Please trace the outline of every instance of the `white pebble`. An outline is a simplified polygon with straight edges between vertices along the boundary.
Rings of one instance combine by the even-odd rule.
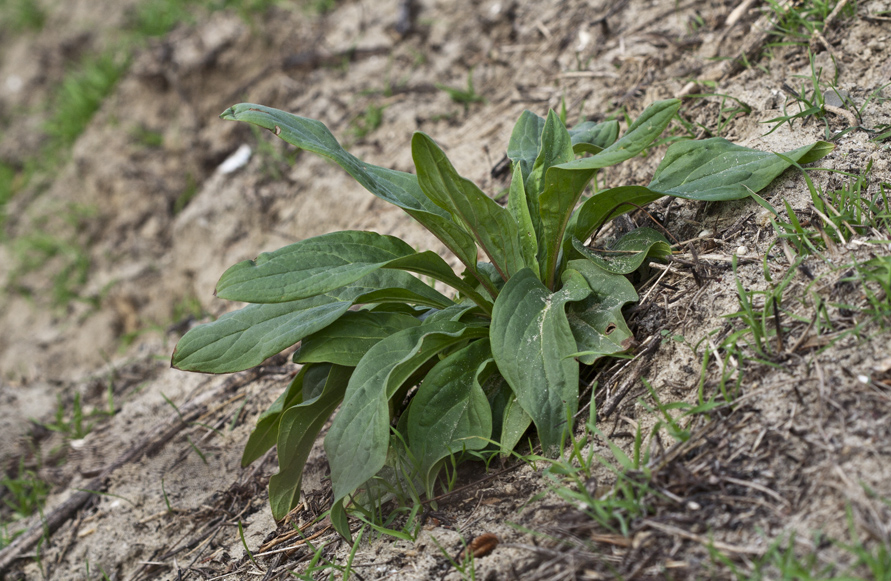
[[[860,373],[857,377],[858,381],[862,383],[863,384],[869,384],[870,380],[868,376],[861,374]]]
[[[222,174],[228,174],[233,172],[247,164],[250,159],[252,152],[250,145],[242,144],[239,148],[226,159],[223,163],[218,166],[217,171]]]
[[[736,254],[740,256],[744,256],[744,255],[748,254],[749,250],[746,245],[740,245],[736,250]]]
[[[698,238],[710,238],[714,236],[714,234],[713,230],[709,229],[704,229],[706,230],[702,230],[698,235]]]
[[[580,52],[584,50],[589,44],[592,39],[591,34],[585,30],[579,30],[578,36],[579,40],[578,44],[576,48],[576,52]]]
[[[7,77],[5,85],[7,89],[10,93],[17,93],[23,88],[24,84],[23,80],[19,76],[15,75],[11,75]]]

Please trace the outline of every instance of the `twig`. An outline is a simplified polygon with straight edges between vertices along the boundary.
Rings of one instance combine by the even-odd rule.
[[[852,127],[859,125],[855,116],[853,113],[843,108],[824,104],[823,107],[826,111],[845,118],[848,123]]]
[[[278,549],[270,550],[254,554],[254,557],[260,557],[292,551],[308,542],[321,536],[332,528],[329,523],[327,526],[309,536],[304,538],[290,546]]]
[[[622,380],[620,386],[604,405],[603,413],[598,413],[599,418],[605,418],[610,416],[615,410],[642,374],[650,362],[650,358],[658,348],[660,342],[656,340],[656,336],[651,336],[644,343],[643,348],[639,354],[635,357],[635,362],[628,373]]]
[[[837,16],[846,5],[848,2],[848,0],[840,0],[828,16],[824,22],[824,30],[828,29],[831,25]]]
[[[790,352],[794,354],[806,339],[809,333],[813,327],[818,317],[818,312],[815,312],[808,325],[801,335],[796,341],[794,345],[791,348]]]
[[[723,481],[760,491],[774,498],[789,507],[791,506],[791,503],[776,492],[764,486],[751,481],[747,481],[729,477],[723,477]]]
[[[708,261],[730,263],[733,261],[733,256],[721,254],[709,253],[711,254],[698,255],[694,257],[700,261]],[[689,266],[695,264],[694,262],[686,260],[684,255],[671,255],[670,260]],[[737,256],[737,261],[740,263],[756,263],[760,262],[757,258],[742,256]]]
[[[725,20],[725,27],[730,28],[734,26],[751,7],[757,0],[744,0],[735,8],[734,8]]]
[[[653,285],[639,302],[639,304],[644,304],[651,294],[661,281],[668,273],[670,270],[672,265],[670,263],[663,271],[659,276]]]
[[[325,518],[317,522],[315,521],[311,521],[307,523],[302,527],[292,530],[273,539],[265,543],[258,548],[258,556],[262,556],[264,554],[270,549],[278,545],[288,541],[297,536],[302,536],[306,529],[316,524],[324,522]],[[324,528],[330,528],[330,524]]]
[[[486,476],[478,480],[443,494],[434,498],[423,500],[421,504],[426,505],[434,502],[438,502],[444,499],[457,494],[466,490],[480,485],[485,482],[517,469],[518,468],[526,464],[522,462],[518,462],[513,465]]]
[[[763,550],[751,547],[739,547],[697,535],[673,525],[658,522],[651,519],[647,519],[642,522],[645,525],[668,534],[677,536],[694,541],[706,546],[710,546],[716,549],[730,553],[745,555],[761,555]]]

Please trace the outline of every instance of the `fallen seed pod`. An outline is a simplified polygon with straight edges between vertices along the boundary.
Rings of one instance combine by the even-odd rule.
[[[485,533],[474,538],[461,555],[465,560],[469,554],[472,554],[475,559],[489,554],[496,548],[500,541],[498,537],[491,533]]]

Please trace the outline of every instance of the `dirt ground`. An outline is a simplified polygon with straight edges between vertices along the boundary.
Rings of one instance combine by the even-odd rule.
[[[212,296],[217,277],[230,265],[293,241],[336,230],[361,229],[399,236],[417,248],[442,250],[436,241],[403,213],[366,193],[340,169],[251,128],[217,118],[238,101],[260,103],[322,120],[355,156],[375,164],[411,172],[411,132],[421,130],[436,138],[460,172],[496,198],[508,184],[501,165],[513,123],[525,108],[540,114],[565,106],[568,120],[636,117],[653,100],[688,96],[665,137],[720,135],[744,146],[788,151],[848,128],[819,166],[856,175],[866,170],[863,197],[891,191],[891,150],[870,131],[891,124],[891,4],[885,0],[848,1],[819,34],[773,34],[738,68],[729,64],[771,25],[767,3],[712,0],[538,1],[353,0],[279,3],[253,11],[199,7],[167,33],[138,43],[121,39],[145,0],[44,0],[42,27],[19,30],[0,27],[0,162],[13,169],[0,249],[0,457],[9,481],[31,472],[52,487],[40,512],[18,520],[3,506],[4,536],[26,531],[0,552],[0,573],[21,579],[280,579],[292,572],[328,579],[325,561],[344,566],[352,548],[316,519],[331,501],[321,441],[308,462],[302,505],[283,523],[273,522],[264,488],[277,467],[274,454],[241,469],[240,454],[257,416],[275,399],[298,367],[284,356],[232,376],[208,376],[169,369],[172,347],[188,327],[235,307]],[[794,251],[779,242],[766,210],[751,200],[712,204],[661,200],[650,209],[681,244],[673,261],[640,284],[641,303],[626,312],[637,343],[633,359],[612,359],[587,371],[600,431],[584,451],[613,460],[604,436],[629,453],[641,428],[649,463],[618,480],[611,464],[595,462],[584,483],[600,499],[635,492],[639,511],[618,512],[609,529],[559,493],[560,478],[516,459],[463,468],[454,490],[440,498],[411,540],[366,532],[350,561],[355,579],[677,579],[780,578],[783,554],[809,567],[813,578],[875,578],[862,554],[891,567],[891,314],[869,314],[869,295],[882,292],[857,280],[855,264],[891,254],[889,231],[851,231],[793,268]],[[109,52],[130,57],[116,86],[59,163],[22,181],[31,160],[44,155],[60,80],[84,57]],[[741,328],[738,280],[761,312],[765,294],[786,278],[783,339],[771,338],[765,356],[719,348],[725,338]],[[851,100],[850,113],[784,124],[771,134],[765,121],[797,109],[789,90],[812,89],[812,69]],[[790,170],[762,194],[783,216],[783,199],[806,222],[820,224],[802,174]],[[647,184],[665,146],[601,175],[601,185]],[[463,545],[486,533],[500,538],[495,550],[462,566]],[[827,193],[845,186],[849,177],[817,170],[810,177]],[[252,151],[246,164],[226,173],[219,166],[243,145]],[[681,418],[682,406],[714,397],[721,406]],[[655,399],[671,408],[685,437],[676,440]],[[458,102],[443,87],[468,88],[482,99]],[[629,219],[644,226],[650,219],[638,212]],[[311,542],[289,534],[298,525]]]

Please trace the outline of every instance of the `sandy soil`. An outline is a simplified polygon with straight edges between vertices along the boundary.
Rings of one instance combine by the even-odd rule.
[[[10,478],[30,470],[53,486],[41,513],[10,524],[9,533],[32,528],[0,553],[0,570],[13,579],[278,579],[305,572],[319,545],[324,559],[342,565],[352,549],[317,518],[331,497],[321,445],[312,452],[304,482],[305,502],[283,523],[273,522],[264,489],[277,464],[273,454],[241,469],[240,454],[256,418],[277,396],[297,367],[285,356],[233,376],[201,376],[168,368],[174,343],[190,325],[234,308],[212,296],[215,281],[228,265],[300,239],[344,228],[398,235],[417,248],[442,249],[409,218],[363,191],[345,173],[268,135],[216,118],[226,107],[241,101],[261,103],[322,120],[360,159],[411,172],[410,138],[419,129],[434,137],[460,171],[494,197],[508,184],[498,172],[512,127],[523,108],[541,114],[565,104],[569,120],[634,117],[654,100],[698,92],[719,92],[749,107],[725,120],[720,97],[687,98],[680,114],[700,138],[708,129],[745,146],[787,151],[855,125],[870,130],[891,123],[891,30],[887,0],[864,0],[835,16],[823,34],[792,44],[773,44],[721,78],[713,72],[757,36],[764,8],[759,1],[734,14],[737,2],[672,0],[497,2],[415,0],[406,21],[398,0],[343,0],[326,11],[288,2],[245,17],[234,11],[196,11],[193,19],[131,50],[132,61],[59,168],[37,176],[8,203],[0,256],[0,427],[0,459]],[[410,541],[366,533],[351,562],[356,579],[470,579],[449,561],[483,533],[499,536],[497,549],[473,561],[473,577],[485,579],[724,579],[753,570],[775,541],[828,575],[870,575],[840,543],[861,544],[874,553],[891,542],[891,375],[889,318],[869,318],[863,284],[851,281],[854,263],[891,254],[888,232],[854,232],[794,270],[762,207],[748,200],[719,204],[660,201],[652,210],[683,246],[665,276],[645,282],[628,319],[639,345],[634,360],[611,360],[589,371],[601,431],[627,452],[638,427],[648,435],[649,470],[638,472],[644,514],[629,516],[627,531],[607,529],[558,495],[544,465],[509,461],[488,467],[468,465]],[[140,2],[40,2],[48,17],[40,31],[0,31],[0,161],[23,174],[26,160],[41,154],[55,86],[79,57],[116,47]],[[761,358],[726,359],[715,347],[741,324],[726,317],[740,308],[732,254],[742,254],[738,278],[757,303],[787,275],[785,339]],[[854,101],[860,120],[834,114],[768,131],[764,121],[779,116],[791,88],[810,87],[810,50],[825,87],[831,82]],[[871,164],[864,192],[873,197],[891,182],[890,148],[857,127],[844,134],[820,166],[856,174]],[[644,379],[663,403],[693,403],[721,393],[723,372],[731,403],[679,420],[689,438],[673,441]],[[792,170],[761,194],[777,208],[786,201],[801,218],[818,223],[804,179]],[[646,184],[663,149],[602,174],[605,185]],[[47,428],[60,405],[69,423],[77,399],[93,430],[77,439]],[[89,265],[65,302],[53,301],[54,282],[76,256]],[[586,484],[600,496],[620,493],[613,470],[596,462]],[[37,234],[49,234],[68,250],[48,255],[26,272]],[[482,102],[459,104],[436,85],[465,88],[470,76]],[[229,174],[219,164],[244,144],[253,152],[246,165]],[[837,173],[813,172],[814,182],[831,193],[847,179]],[[604,438],[597,436],[584,450],[612,459]],[[369,107],[383,107],[381,124],[365,132]],[[284,536],[297,525],[312,542]],[[691,92],[688,81],[713,79]],[[689,134],[678,121],[668,133]]]

